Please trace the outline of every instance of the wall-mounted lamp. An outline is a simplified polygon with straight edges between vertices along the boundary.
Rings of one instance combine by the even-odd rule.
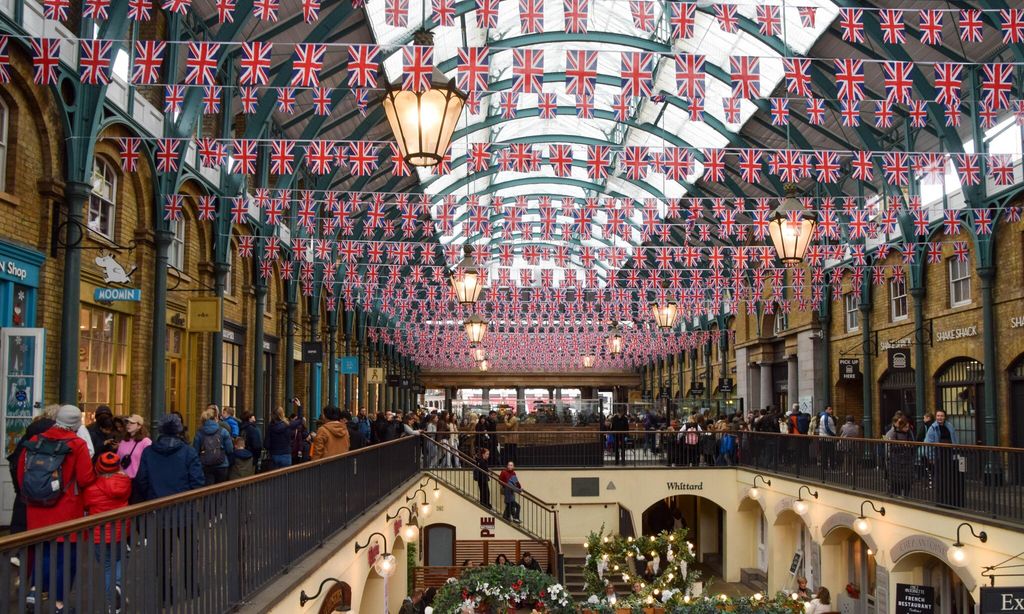
[[[369,547],[374,536],[379,536],[383,541],[383,546],[382,551],[377,557],[373,564],[375,570],[382,578],[388,578],[395,573],[397,566],[396,558],[387,550],[387,538],[382,532],[374,532],[369,537],[366,543],[361,545],[357,543],[355,547],[356,554],[361,550]]]
[[[793,505],[793,510],[798,514],[802,516],[806,514],[809,510],[809,503],[802,498],[802,493],[805,488],[809,495],[815,499],[817,499],[820,494],[816,491],[812,491],[807,485],[801,485],[798,491],[798,496]]]
[[[771,483],[770,479],[766,478],[762,475],[759,474],[754,476],[752,487],[748,489],[747,494],[748,497],[755,500],[759,499],[760,495],[760,492],[757,486],[758,480],[759,478],[764,485],[770,487]]]
[[[411,496],[406,498],[405,502],[415,501],[417,493],[421,493],[423,496],[423,500],[418,505],[417,515],[425,518],[429,516],[431,511],[431,505],[428,500],[425,490],[422,488],[418,488]]]
[[[333,602],[333,608],[327,611],[342,612],[346,612],[351,611],[351,590],[347,584],[334,578],[326,578],[320,584],[315,595],[309,596],[303,591],[300,592],[300,607],[304,607],[307,602],[319,598],[328,582],[334,582],[334,584],[325,597],[325,602]],[[320,611],[323,611],[323,604]]]
[[[439,487],[439,482],[435,477],[431,476],[426,476],[425,480],[419,484],[419,488],[423,488],[429,485],[429,484],[432,479],[434,483],[434,488],[432,492],[432,496],[435,501],[440,499],[441,495],[441,491]]]
[[[403,526],[400,532],[406,542],[414,542],[418,539],[419,533],[418,521],[414,511],[408,506],[400,506],[394,514],[388,514],[385,520],[389,522],[392,520],[400,517],[402,510],[408,511],[408,517],[407,521]]]
[[[853,527],[854,529],[859,535],[864,536],[870,533],[871,527],[870,520],[865,515],[865,505],[869,505],[875,512],[884,517],[886,513],[884,506],[876,507],[874,503],[869,500],[864,500],[861,504],[860,515],[855,521]]]
[[[988,538],[987,533],[983,530],[979,532],[975,532],[973,525],[967,522],[962,522],[957,529],[956,542],[948,549],[947,554],[949,561],[955,565],[962,567],[966,565],[968,561],[968,556],[961,539],[961,529],[966,526],[972,535],[982,543],[986,543]]]

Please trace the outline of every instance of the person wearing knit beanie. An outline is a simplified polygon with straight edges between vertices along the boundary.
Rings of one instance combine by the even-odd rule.
[[[161,435],[178,436],[183,432],[184,428],[180,418],[175,414],[168,414],[163,417],[160,422],[158,428]]]
[[[95,469],[98,474],[105,474],[114,473],[120,470],[120,460],[116,453],[110,452],[103,452],[98,457],[95,464]]]
[[[63,405],[57,411],[55,420],[56,426],[69,431],[76,432],[82,424],[82,414],[81,410],[74,406],[70,405]]]

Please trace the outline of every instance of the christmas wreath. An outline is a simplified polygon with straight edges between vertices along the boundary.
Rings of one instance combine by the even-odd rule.
[[[471,614],[482,609],[493,612],[504,612],[510,609],[520,608],[554,614],[567,614],[576,612],[576,607],[570,594],[556,579],[544,573],[512,565],[491,565],[466,569],[459,578],[450,578],[444,586],[438,590],[433,603],[434,612],[446,614]]]

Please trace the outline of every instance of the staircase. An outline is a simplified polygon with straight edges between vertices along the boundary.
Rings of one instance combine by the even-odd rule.
[[[564,560],[564,584],[577,603],[584,603],[591,596],[584,591],[585,582],[583,570],[586,562],[585,557],[571,557],[567,556]],[[631,586],[622,580],[621,573],[614,575],[609,572],[604,576],[614,587],[617,595],[629,595],[632,591]],[[602,593],[597,597],[603,597]]]
[[[765,572],[757,568],[743,568],[741,571],[741,584],[757,592],[766,593],[767,587],[767,577]]]

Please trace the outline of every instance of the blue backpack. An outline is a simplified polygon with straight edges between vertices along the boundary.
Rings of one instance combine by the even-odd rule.
[[[24,472],[21,485],[21,494],[30,505],[42,507],[53,507],[65,492],[63,480],[62,463],[72,450],[66,441],[40,437],[36,440],[23,443],[25,457]]]
[[[720,454],[726,455],[734,453],[735,448],[735,439],[732,435],[724,434],[721,439],[719,449]]]
[[[806,413],[799,413],[797,416],[797,429],[800,434],[808,434],[810,421],[810,415]]]

